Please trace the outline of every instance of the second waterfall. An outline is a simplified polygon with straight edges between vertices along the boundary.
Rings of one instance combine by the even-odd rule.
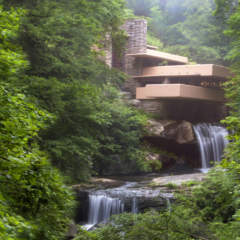
[[[201,165],[202,163],[201,170],[203,172],[207,172],[211,165],[211,162],[217,162],[221,160],[223,153],[224,149],[228,142],[227,137],[228,133],[226,129],[220,126],[217,126],[204,123],[199,124],[194,126],[194,130],[198,143],[200,151],[201,159]]]

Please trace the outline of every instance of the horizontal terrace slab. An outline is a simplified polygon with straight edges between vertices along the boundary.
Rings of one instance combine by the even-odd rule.
[[[219,90],[190,85],[182,84],[149,84],[151,85],[147,85],[144,87],[140,87],[136,89],[136,99],[142,100],[147,99],[165,99],[196,100],[202,100],[206,101],[223,102],[224,100],[224,94],[222,90]]]
[[[194,65],[183,65],[165,66],[147,67],[143,69],[143,71],[142,75],[138,76],[134,76],[134,78],[138,78],[165,77],[196,77],[213,77],[217,78],[226,79],[232,76],[228,68],[222,66],[210,64],[198,64]]]
[[[153,58],[161,60],[175,63],[186,64],[188,63],[188,58],[186,57],[181,56],[167,53],[154,50],[150,49],[147,49],[147,51],[143,53],[129,54],[127,54],[127,56],[131,56],[145,58]]]

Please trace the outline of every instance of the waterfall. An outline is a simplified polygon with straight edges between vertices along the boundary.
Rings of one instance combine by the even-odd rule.
[[[225,138],[228,134],[227,130],[224,128],[220,126],[216,126],[204,123],[193,126],[194,130],[198,143],[200,151],[201,157],[201,165],[202,163],[201,170],[203,172],[207,172],[211,165],[211,162],[216,162],[220,161],[223,153],[223,151],[228,142],[229,141]]]
[[[162,201],[167,201],[170,205],[170,198],[174,198],[172,193],[161,193],[161,189],[147,189],[138,186],[138,183],[134,182],[125,182],[127,183],[117,188],[103,189],[89,192],[88,199],[89,197],[88,223],[83,225],[82,227],[87,230],[91,230],[93,227],[99,223],[103,223],[108,221],[111,215],[123,213],[124,211],[131,212],[135,214],[139,212],[144,201],[149,201],[146,199],[151,199],[152,203],[153,199],[160,200],[157,204],[163,205],[161,199],[165,199]]]
[[[93,226],[97,224],[97,223],[109,221],[108,220],[112,214],[119,214],[123,212],[124,210],[124,204],[120,199],[116,198],[112,198],[108,196],[104,195],[97,195],[91,194],[93,195],[89,195],[89,217],[88,222],[89,226]]]
[[[139,213],[138,212],[138,201],[136,197],[133,197],[132,200],[131,212],[135,214]]]

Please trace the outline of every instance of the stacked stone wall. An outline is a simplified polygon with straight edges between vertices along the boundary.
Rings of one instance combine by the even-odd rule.
[[[123,60],[123,69],[126,74],[134,76],[135,75],[140,75],[142,72],[143,63],[141,59],[136,58],[132,56],[128,56],[128,54],[145,53],[147,50],[147,21],[143,19],[130,19],[132,20],[127,20],[123,26],[122,25],[122,29],[126,31],[128,38],[128,40],[125,48],[125,52]],[[131,93],[135,98],[137,84],[136,80],[132,78],[130,78],[125,82],[124,89],[125,90],[131,92]]]
[[[191,101],[171,100],[167,101],[155,100],[142,100],[139,105],[139,108],[143,109],[144,111],[152,114],[158,118],[164,120],[168,119],[177,120],[185,120],[189,121],[193,123],[203,122],[207,122],[214,123],[218,122],[226,116],[224,103],[215,103],[205,102]]]
[[[147,21],[143,19],[130,19],[129,21],[128,19],[122,27],[122,29],[126,31],[128,37],[128,41],[126,47],[126,53],[128,54],[143,53],[147,51],[147,37],[146,39],[147,33]]]

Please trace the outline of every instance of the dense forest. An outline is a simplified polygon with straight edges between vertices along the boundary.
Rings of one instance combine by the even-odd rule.
[[[120,91],[127,76],[117,69],[111,69],[101,60],[104,56],[105,36],[110,35],[120,54],[124,46],[125,32],[120,28],[127,18],[145,17],[149,24],[148,42],[163,51],[189,56],[192,62],[205,63],[219,63],[230,66],[236,76],[224,85],[230,111],[228,117],[222,121],[231,133],[229,137],[230,143],[225,152],[225,157],[221,164],[211,171],[205,181],[189,193],[180,192],[175,205],[169,210],[162,212],[150,212],[136,215],[124,214],[117,217],[114,223],[92,232],[80,230],[76,240],[85,239],[110,239],[114,240],[127,239],[200,239],[240,239],[240,56],[240,10],[239,1],[233,0],[181,0],[170,0],[100,0],[96,1],[78,0],[0,0],[0,129],[0,239],[13,240],[57,240],[64,239],[75,208],[74,193],[69,186],[74,183],[87,182],[91,176],[118,173],[132,174],[151,170],[151,164],[146,160],[147,148],[142,141],[148,116],[124,102]]]
[[[132,10],[135,15],[139,16],[143,16],[148,19],[149,27],[149,31],[148,40],[150,44],[157,45],[161,51],[162,50],[187,56],[194,62],[201,63],[218,63],[226,65],[229,65],[229,61],[226,57],[226,55],[229,50],[229,38],[223,35],[223,32],[226,28],[226,21],[222,21],[221,17],[214,16],[212,12],[216,11],[216,6],[213,0],[206,0],[202,1],[190,0],[173,0],[169,1],[149,0],[128,0],[127,6]]]

